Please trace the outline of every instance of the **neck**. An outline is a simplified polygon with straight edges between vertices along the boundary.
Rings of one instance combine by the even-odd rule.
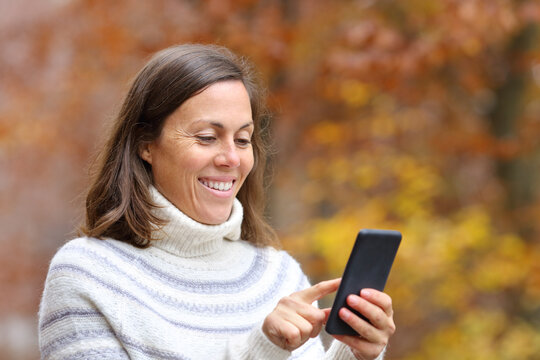
[[[192,219],[183,213],[162,195],[155,187],[151,186],[150,191],[153,201],[157,207],[153,210],[157,216],[166,221],[165,225],[155,230],[153,236],[156,240],[152,242],[152,246],[156,247],[176,255],[184,257],[194,257],[208,255],[220,251],[225,241],[234,241],[239,239],[241,234],[241,226],[243,214],[243,209],[241,203],[235,198],[231,213],[228,220],[221,224],[217,225],[208,225],[200,223]]]

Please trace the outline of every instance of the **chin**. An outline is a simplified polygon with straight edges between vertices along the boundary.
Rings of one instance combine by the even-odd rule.
[[[216,210],[208,212],[203,216],[198,217],[200,218],[199,222],[209,225],[219,225],[225,222],[229,219],[230,216],[232,211],[232,206],[231,208],[223,210],[216,211]]]

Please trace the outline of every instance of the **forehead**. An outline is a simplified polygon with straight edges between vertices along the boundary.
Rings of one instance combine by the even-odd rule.
[[[187,100],[178,108],[173,113],[170,117],[185,125],[199,123],[202,121],[220,123],[224,125],[233,125],[237,122],[245,123],[252,121],[252,115],[251,102],[247,91],[243,83],[238,80],[230,80],[216,83],[211,85]]]

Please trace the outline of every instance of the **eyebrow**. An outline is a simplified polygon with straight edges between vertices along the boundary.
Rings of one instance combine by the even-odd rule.
[[[225,127],[222,123],[216,121],[202,120],[197,120],[196,123],[201,122],[209,123],[212,126],[222,129],[226,128]],[[254,125],[254,122],[252,121],[249,122],[241,126],[238,130],[242,130],[243,129]]]

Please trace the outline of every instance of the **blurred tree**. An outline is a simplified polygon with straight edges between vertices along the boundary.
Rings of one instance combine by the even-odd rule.
[[[388,289],[396,300],[398,326],[402,335],[393,341],[390,354],[398,358],[535,358],[540,355],[538,265],[539,260],[538,192],[535,186],[538,172],[538,115],[531,112],[538,100],[538,86],[532,75],[539,55],[535,40],[538,24],[539,6],[531,2],[487,1],[396,2],[380,1],[368,5],[340,3],[332,13],[345,14],[337,17],[318,72],[312,81],[319,84],[317,97],[320,115],[293,136],[303,144],[290,164],[299,184],[305,184],[299,196],[312,212],[307,216],[312,220],[287,240],[299,256],[315,250],[303,260],[313,264],[312,273],[323,277],[341,272],[356,232],[361,227],[398,228],[404,233],[404,240]],[[291,187],[287,201],[292,201],[295,193]],[[308,166],[294,169],[303,162]]]
[[[0,166],[2,246],[1,263],[0,336],[0,352],[6,358],[35,358],[35,339],[12,324],[20,320],[32,328],[48,262],[57,247],[66,241],[81,215],[82,193],[87,181],[85,170],[132,77],[153,52],[177,42],[209,42],[223,44],[252,59],[270,87],[270,104],[275,113],[274,126],[277,150],[269,214],[282,236],[285,248],[298,257],[314,281],[340,275],[357,231],[361,228],[395,228],[405,235],[387,289],[394,299],[398,329],[389,349],[388,359],[470,358],[475,359],[532,359],[540,357],[540,244],[538,176],[540,165],[540,51],[538,44],[540,5],[533,0],[421,0],[405,1],[240,0],[200,1],[160,0],[149,2],[130,0],[107,2],[89,0],[45,2],[25,0],[0,7],[0,78]]]

